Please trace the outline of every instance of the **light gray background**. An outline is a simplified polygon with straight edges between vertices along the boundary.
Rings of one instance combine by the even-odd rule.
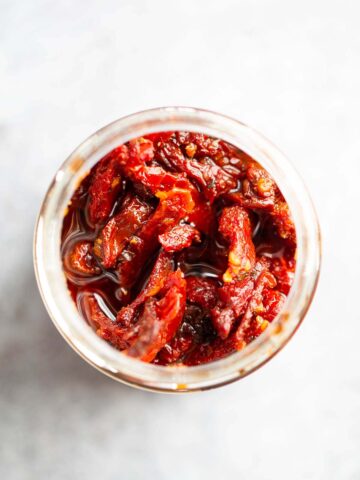
[[[360,408],[359,207],[360,154],[359,113],[360,58],[359,1],[303,1],[229,0],[215,1],[130,1],[118,0],[92,1],[0,0],[0,192],[1,238],[0,296],[1,306],[0,477],[4,479],[200,479],[238,478],[249,480],[360,480]],[[57,167],[84,138],[100,127],[121,116],[150,107],[175,104],[204,107],[232,115],[260,130],[288,154],[308,184],[320,217],[324,240],[324,261],[318,293],[303,326],[284,351],[260,371],[240,382],[213,392],[183,396],[165,396],[138,391],[113,382],[87,365],[67,346],[52,325],[42,305],[33,276],[31,243],[34,223],[40,202]]]

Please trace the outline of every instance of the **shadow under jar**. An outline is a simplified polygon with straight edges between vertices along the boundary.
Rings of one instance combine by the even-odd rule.
[[[242,378],[266,362],[290,339],[305,315],[315,291],[320,266],[320,234],[315,212],[308,194],[299,176],[284,156],[266,139],[244,124],[216,113],[192,108],[168,107],[145,111],[121,119],[99,130],[76,149],[57,172],[44,200],[35,231],[34,261],[39,287],[46,307],[57,328],[68,342],[84,359],[107,375],[132,385],[157,391],[178,392],[209,389]],[[226,172],[222,182],[215,186],[208,177],[202,189],[195,169],[186,171],[169,152],[171,145],[183,154],[183,158],[206,165],[206,152],[199,156],[201,140],[208,136],[221,140],[228,149],[220,174]],[[177,331],[179,337],[184,314],[191,315],[191,308],[205,311],[206,333],[195,332],[195,342],[177,358],[171,351],[171,340]],[[276,294],[282,308],[269,313],[273,297],[263,311],[265,301],[250,303],[257,284],[262,282],[270,295],[277,282],[274,258],[283,257],[285,247],[293,284],[276,288]],[[158,325],[168,337],[165,348],[144,349],[145,331],[141,342],[136,340],[146,315],[150,318],[161,309],[175,322],[171,328]],[[151,245],[138,267],[124,275],[120,267],[129,253],[125,241],[107,242],[113,233],[111,221],[118,216],[123,233],[129,230],[130,258],[140,238]],[[119,171],[111,172],[111,181],[105,177],[105,190],[113,190],[113,195],[89,199],[94,177],[105,159],[115,154],[122,166]],[[249,317],[247,328],[242,328],[229,292],[234,282],[252,282],[240,315]],[[284,224],[284,214],[277,218],[266,203],[273,194],[271,176],[279,188],[276,194],[282,206],[290,211],[296,232]],[[162,207],[165,223],[175,215],[175,221],[150,238],[137,233]],[[240,228],[249,228],[254,248],[239,260],[237,255],[243,246],[232,222],[243,216]],[[119,326],[135,325],[126,342],[116,343],[101,318],[113,325],[117,313]],[[142,154],[141,162],[169,175],[156,185],[138,171],[137,163]],[[170,190],[174,192],[174,177],[176,194],[192,214],[180,215],[179,208],[166,210]],[[257,179],[255,168],[253,185],[241,172],[241,165],[251,169],[251,163],[258,164],[270,174]],[[200,305],[207,293],[200,288],[200,300],[196,298],[199,277],[213,287],[207,305]],[[191,139],[180,133],[158,135],[162,132],[196,132]],[[253,198],[263,199],[265,208],[250,203]],[[148,153],[154,147],[160,157],[154,161]],[[230,320],[221,313],[226,308],[232,312]],[[177,307],[182,319],[176,320],[172,314]],[[176,227],[187,240],[182,246]],[[205,206],[196,213],[194,207],[199,201]],[[207,352],[214,351],[214,344],[220,353],[209,356]],[[124,212],[128,212],[129,223],[124,222]],[[224,185],[230,177],[235,184]],[[138,215],[130,217],[136,206]],[[161,145],[166,154],[160,156]],[[138,183],[138,174],[145,182]],[[264,270],[270,275],[264,280]]]

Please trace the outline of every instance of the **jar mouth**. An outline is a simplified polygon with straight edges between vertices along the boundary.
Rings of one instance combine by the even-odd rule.
[[[38,216],[34,238],[34,267],[41,296],[49,314],[58,330],[77,353],[92,365],[108,376],[134,386],[156,391],[179,392],[203,390],[220,386],[248,375],[272,358],[290,339],[301,323],[311,303],[316,287],[320,268],[321,246],[319,225],[312,202],[305,186],[295,169],[283,154],[270,142],[255,130],[232,118],[210,111],[186,107],[164,107],[143,111],[121,118],[97,131],[75,149],[58,170],[46,194]],[[201,133],[222,139],[236,146],[255,159],[271,174],[281,190],[291,210],[297,234],[297,262],[293,284],[281,312],[261,335],[242,350],[222,359],[196,366],[162,366],[145,363],[127,356],[99,338],[79,312],[68,290],[60,253],[60,244],[62,224],[67,207],[75,188],[93,165],[111,150],[133,138],[152,133],[170,130],[186,130]]]

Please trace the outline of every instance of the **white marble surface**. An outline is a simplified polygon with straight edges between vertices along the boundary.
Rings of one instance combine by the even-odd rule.
[[[360,103],[360,3],[356,0],[306,0],[294,3],[285,0],[159,1],[104,0],[98,1],[0,0],[0,214],[1,220],[0,325],[0,477],[7,480],[38,479],[198,479],[239,478],[249,480],[356,480],[360,478],[360,360],[359,255]],[[324,262],[317,296],[303,326],[283,352],[257,373],[240,382],[212,392],[187,396],[164,396],[139,391],[112,382],[83,362],[64,342],[50,322],[38,294],[32,269],[31,240],[37,209],[56,168],[80,141],[98,128],[119,117],[144,108],[175,104],[205,107],[235,116],[262,131],[290,156],[310,188],[320,216],[324,240]]]

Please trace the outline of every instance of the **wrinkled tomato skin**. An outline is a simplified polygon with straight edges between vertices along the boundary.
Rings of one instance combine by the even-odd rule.
[[[223,208],[219,223],[219,231],[230,244],[228,259],[228,268],[223,276],[223,281],[226,283],[234,281],[241,275],[249,273],[254,268],[256,257],[255,247],[252,240],[252,229],[250,219],[248,213],[243,207],[237,206]]]
[[[124,200],[120,211],[108,221],[106,225],[101,230],[95,241],[94,248],[94,252],[102,264],[106,268],[114,268],[130,237],[135,234],[141,227],[143,222],[147,220],[152,212],[152,208],[135,196],[129,195]]]
[[[115,202],[117,196],[122,188],[120,169],[116,157],[112,152],[97,164],[93,173],[91,183],[88,192],[88,203],[87,208],[89,221],[94,225],[104,222],[110,214]]]

